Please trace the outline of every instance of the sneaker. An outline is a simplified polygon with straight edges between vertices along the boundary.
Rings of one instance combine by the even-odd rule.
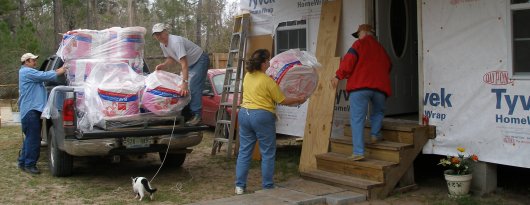
[[[31,166],[33,167],[26,167],[25,166],[24,171],[31,174],[40,174],[41,172],[39,170],[36,166]]]
[[[40,146],[42,147],[46,147],[48,145],[47,141],[43,140],[40,141]]]
[[[353,154],[349,157],[347,158],[354,161],[359,161],[364,159],[365,157],[362,155],[357,155]]]
[[[237,187],[236,185],[235,189],[235,193],[236,195],[240,195],[244,194],[245,191],[244,188],[240,187]]]
[[[189,126],[194,126],[200,123],[201,121],[201,116],[199,115],[194,115],[190,120],[186,122],[186,125]]]
[[[375,144],[383,141],[383,138],[382,137],[372,136],[371,135],[369,144]]]

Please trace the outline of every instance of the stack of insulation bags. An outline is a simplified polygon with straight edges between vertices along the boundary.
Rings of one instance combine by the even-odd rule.
[[[307,100],[315,90],[318,82],[318,74],[316,69],[321,66],[316,59],[314,55],[306,51],[301,51],[297,49],[291,49],[274,56],[270,61],[270,66],[265,73],[270,76],[279,86],[286,97],[292,97],[294,98],[303,97]]]
[[[179,96],[180,79],[178,75],[162,71],[158,71],[148,76],[144,76],[143,69],[145,27],[130,27],[124,28],[115,27],[103,30],[88,30],[82,29],[70,31],[63,35],[63,40],[56,54],[61,57],[68,69],[67,74],[68,85],[84,87],[84,92],[76,92],[76,105],[78,113],[78,126],[82,131],[91,130],[96,126],[106,129],[130,126],[142,122],[134,119],[141,119],[144,112],[141,107],[158,115],[165,115],[174,114],[179,111],[189,102],[189,97]],[[150,81],[146,88],[146,80]],[[141,96],[147,96],[144,101]]]

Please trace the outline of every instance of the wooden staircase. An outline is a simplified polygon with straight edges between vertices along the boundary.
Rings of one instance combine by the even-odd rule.
[[[374,144],[365,144],[365,159],[361,161],[353,161],[347,158],[352,154],[352,148],[351,129],[348,124],[345,127],[345,133],[343,137],[330,139],[330,148],[328,153],[320,154],[316,155],[317,165],[317,169],[315,170],[301,172],[302,176],[307,178],[341,187],[357,192],[365,194],[368,199],[373,199],[384,198],[397,189],[405,189],[408,187],[415,187],[413,176],[413,161],[420,152],[427,141],[435,136],[435,128],[432,126],[424,126],[420,125],[415,121],[386,121],[383,122],[382,133],[384,141]],[[365,136],[369,136],[369,125],[365,129]],[[366,142],[370,141],[368,137],[364,141]]]

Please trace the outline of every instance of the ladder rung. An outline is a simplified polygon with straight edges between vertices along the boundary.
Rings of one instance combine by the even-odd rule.
[[[239,49],[232,49],[234,50],[230,50],[230,53],[239,53]]]
[[[214,141],[223,142],[224,143],[228,143],[228,139],[226,138],[214,138]]]
[[[241,34],[241,32],[236,32],[231,35],[236,36],[242,35]]]
[[[232,106],[233,104],[233,102],[223,102],[221,103],[220,104],[220,105],[225,106]]]
[[[229,120],[218,120],[217,123],[220,124],[231,124],[231,121]]]

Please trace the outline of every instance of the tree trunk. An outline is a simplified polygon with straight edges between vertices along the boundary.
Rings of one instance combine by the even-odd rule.
[[[54,18],[54,33],[55,45],[56,49],[58,48],[59,44],[62,39],[62,35],[59,35],[59,33],[65,32],[63,31],[62,22],[63,17],[62,6],[62,0],[53,0]]]
[[[25,14],[24,0],[19,0],[19,8],[18,6],[19,10],[20,20],[21,23],[24,22]]]
[[[208,53],[210,49],[209,50],[210,46],[210,34],[212,27],[212,23],[211,21],[213,13],[212,12],[212,0],[207,0],[206,11],[207,15],[206,16],[206,30],[205,45],[204,50]]]
[[[200,46],[201,46],[201,26],[202,20],[201,22],[202,16],[202,0],[198,0],[197,5],[197,16],[196,33],[196,44]]]
[[[98,14],[97,9],[97,0],[89,0],[88,7],[89,5],[88,14],[88,18],[90,19],[89,28],[97,30],[98,28],[98,23],[97,18]]]
[[[135,10],[136,5],[135,7],[135,1],[131,0],[128,0],[128,26],[130,27],[134,25],[134,20],[135,14],[136,8]]]
[[[92,16],[90,6],[90,1],[86,1],[86,14],[87,12],[86,21],[86,29],[90,29],[91,28],[91,24],[93,23],[91,23],[92,19],[91,21]]]

